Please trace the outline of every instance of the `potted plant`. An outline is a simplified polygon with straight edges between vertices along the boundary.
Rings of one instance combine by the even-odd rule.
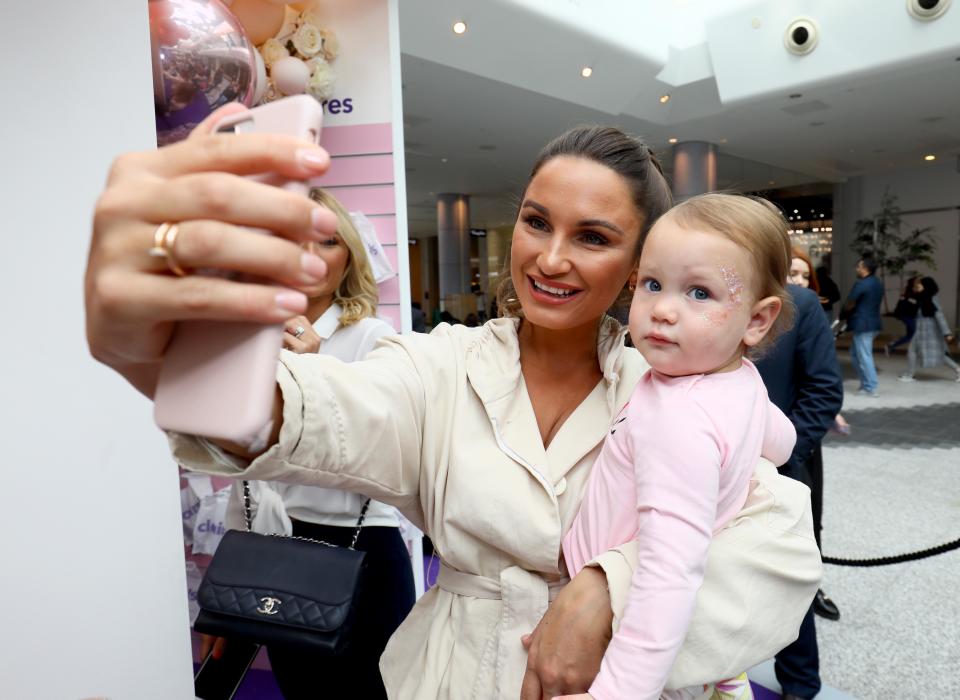
[[[933,227],[915,228],[905,232],[900,214],[901,210],[896,201],[897,197],[886,188],[881,199],[879,211],[870,219],[860,219],[855,224],[851,248],[861,257],[870,256],[877,262],[879,275],[886,290],[887,274],[899,277],[899,287],[903,289],[905,272],[912,264],[923,264],[935,270],[936,241],[933,236]],[[886,296],[884,302],[884,311],[889,312]],[[917,274],[911,270],[910,275]]]

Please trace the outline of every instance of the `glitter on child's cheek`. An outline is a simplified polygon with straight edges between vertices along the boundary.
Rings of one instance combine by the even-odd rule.
[[[739,306],[742,300],[743,284],[734,269],[720,266],[720,271],[727,286],[727,289],[730,296],[727,306]]]
[[[704,326],[709,327],[719,326],[726,322],[729,316],[729,312],[726,309],[714,312],[703,312],[699,314],[698,318],[702,321]]]

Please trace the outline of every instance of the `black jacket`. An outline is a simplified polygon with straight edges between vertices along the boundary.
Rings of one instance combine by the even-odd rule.
[[[782,468],[783,473],[803,481],[804,465],[818,446],[842,407],[843,386],[832,333],[816,294],[810,290],[792,284],[787,286],[797,310],[794,326],[779,338],[756,365],[767,388],[770,400],[782,410],[793,423],[797,433],[797,442],[789,461]]]

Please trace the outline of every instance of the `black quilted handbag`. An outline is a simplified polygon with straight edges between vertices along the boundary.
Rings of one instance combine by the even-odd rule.
[[[370,500],[364,503],[350,547],[340,547],[318,540],[278,535],[263,535],[250,531],[249,485],[243,481],[247,531],[229,530],[221,541],[198,589],[199,614],[193,628],[200,633],[332,656],[339,654],[348,646],[355,602],[362,584],[365,554],[354,549]]]

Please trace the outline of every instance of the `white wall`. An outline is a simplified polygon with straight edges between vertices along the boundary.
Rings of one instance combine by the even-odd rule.
[[[0,384],[2,388],[3,502],[0,512],[0,697],[37,700],[97,697],[170,700],[192,697],[192,689],[177,473],[152,422],[149,403],[89,356],[84,339],[82,284],[92,207],[114,153],[154,146],[146,1],[102,0],[96,3],[3,3],[0,14],[3,29],[0,130],[3,267],[2,317],[4,326]]]
[[[919,210],[937,210],[903,216],[904,231],[930,226],[934,227],[934,236],[937,241],[936,270],[917,265],[908,267],[936,278],[941,289],[940,298],[948,321],[955,326],[958,322],[958,286],[960,254],[960,162],[954,157],[946,157],[943,161],[924,164],[915,168],[853,178],[835,188],[834,241],[834,272],[844,294],[853,283],[853,267],[857,258],[849,249],[849,242],[852,238],[853,222],[860,218],[870,218],[879,208],[881,198],[886,188],[898,197],[897,203],[904,212]],[[893,306],[899,293],[897,278],[888,280],[888,303]]]

